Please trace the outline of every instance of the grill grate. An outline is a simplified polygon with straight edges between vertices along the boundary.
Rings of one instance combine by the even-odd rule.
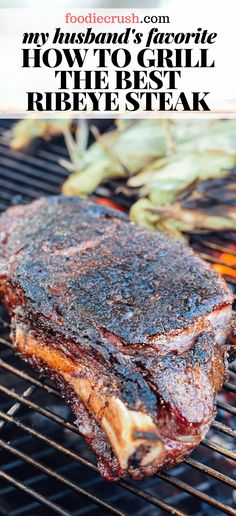
[[[179,515],[193,514],[198,515],[236,514],[234,503],[236,499],[236,453],[233,447],[236,433],[233,421],[236,414],[235,397],[235,385],[236,369],[233,364],[230,368],[230,377],[217,401],[217,420],[213,423],[209,434],[190,458],[168,472],[158,472],[155,477],[138,483],[124,480],[111,484],[101,479],[93,459],[71,418],[70,409],[61,398],[60,394],[50,383],[42,381],[32,370],[16,356],[9,339],[9,322],[2,308],[0,319],[0,368],[1,372],[0,393],[0,514],[22,515],[72,515],[93,514],[97,515],[114,514],[161,515],[167,513]],[[58,163],[59,157],[66,157],[66,150],[59,140],[39,146],[33,155],[10,151],[5,131],[10,127],[10,121],[1,121],[0,134],[0,210],[6,209],[12,201],[21,198],[25,203],[39,196],[58,193],[66,172]],[[224,246],[205,241],[205,248],[222,251]],[[206,257],[211,260],[211,255],[207,252]]]

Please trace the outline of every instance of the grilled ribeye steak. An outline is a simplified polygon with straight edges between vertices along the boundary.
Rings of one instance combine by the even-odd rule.
[[[41,199],[29,205],[10,208],[0,218],[0,290],[2,298],[12,318],[12,340],[24,359],[55,381],[73,408],[79,430],[97,456],[100,471],[106,478],[115,479],[127,473],[135,479],[153,474],[159,467],[176,464],[199,443],[206,433],[214,415],[214,401],[225,377],[226,366],[227,340],[230,331],[232,295],[223,279],[184,245],[162,234],[151,233],[134,225],[122,214],[80,199],[61,196]]]

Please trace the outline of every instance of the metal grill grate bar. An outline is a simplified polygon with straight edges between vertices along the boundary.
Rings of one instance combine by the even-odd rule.
[[[39,178],[39,170],[44,172],[46,182],[49,183],[54,182],[61,183],[62,179],[68,175],[66,170],[58,164],[58,157],[57,157],[49,152],[41,150],[39,150],[39,155],[35,157],[29,154],[25,154],[21,152],[17,151],[17,161],[15,152],[11,151],[7,145],[5,144],[0,137],[0,142],[1,164],[3,155],[3,163],[6,158],[10,161],[10,167],[13,167],[21,172],[23,172],[32,177]],[[49,156],[51,156],[51,160],[49,160]]]
[[[39,192],[31,188],[18,185],[10,181],[1,178],[1,187],[5,189],[5,195],[8,191],[9,195],[9,202],[11,198],[11,197],[15,195],[23,195],[29,197],[27,198],[37,199],[39,196]]]
[[[232,406],[226,403],[221,401],[222,400],[217,400],[217,407],[223,410],[228,412],[233,415],[236,416],[236,407],[232,407]]]
[[[76,453],[63,446],[54,440],[50,439],[40,432],[35,430],[9,415],[0,410],[0,417],[5,421],[14,425],[28,434],[40,440],[46,444],[50,446],[56,450],[64,454],[71,459],[76,461],[97,473],[98,473],[98,468],[94,464],[87,460],[82,457]],[[134,486],[127,481],[119,481],[118,484],[122,487],[138,496],[151,504],[161,508],[170,513],[179,516],[185,516],[185,514],[177,509],[154,496]]]
[[[45,383],[43,383],[40,381],[34,378],[28,374],[24,372],[5,362],[0,358],[0,367],[1,367],[15,375],[24,380],[29,382],[35,386],[40,388],[46,391],[47,393],[52,394],[61,398],[61,395],[59,391],[58,391],[54,388],[49,386]]]
[[[212,423],[212,427],[216,429],[217,431],[222,432],[231,437],[235,439],[236,439],[236,431],[233,430],[229,427],[217,421],[213,421]]]
[[[224,388],[231,392],[236,393],[236,386],[231,383],[227,382],[224,384]]]
[[[206,438],[200,444],[212,450],[213,451],[218,453],[222,455],[231,460],[236,461],[236,452],[229,450],[222,446],[217,443],[213,442]]]
[[[18,480],[6,473],[1,470],[0,471],[0,478],[2,478],[15,487],[19,489],[32,497],[42,504],[42,505],[47,507],[53,511],[54,512],[61,515],[62,516],[71,516],[71,514],[65,510],[64,510],[59,506],[38,493],[38,492],[22,483],[22,482]]]
[[[8,411],[7,414],[12,415],[12,416],[16,414],[19,409],[21,405],[19,402],[17,402],[12,405]],[[22,396],[25,400],[26,399],[34,392],[35,388],[34,386],[29,386],[24,392]],[[4,423],[2,420],[0,423],[0,430],[4,424]]]
[[[71,423],[70,423],[59,416],[50,411],[46,409],[41,407],[35,403],[25,398],[21,395],[17,394],[16,392],[9,389],[0,384],[0,392],[1,392],[11,398],[14,399],[20,403],[35,411],[39,413],[43,416],[64,427],[75,432],[79,435],[81,435],[80,434],[77,428]]]
[[[55,479],[66,486],[73,490],[77,493],[86,498],[90,501],[100,506],[104,509],[112,513],[120,516],[124,516],[124,513],[118,510],[92,494],[80,487],[75,483],[64,476],[60,474],[36,460],[30,457],[18,449],[10,445],[1,439],[0,440],[0,446],[15,456],[19,459],[29,464],[38,469],[45,474]]]
[[[167,473],[161,472],[163,473],[157,473],[156,476],[181,489],[192,495],[197,497],[203,501],[224,512],[232,516],[235,516],[235,510],[232,508],[217,500],[197,489],[184,482],[183,481],[172,476]]]
[[[13,185],[21,189],[27,180],[28,185],[37,191],[39,189],[43,192],[48,195],[52,195],[58,192],[58,185],[47,184],[46,186],[43,186],[41,181],[31,177],[27,177],[25,174],[25,171],[21,173],[20,178],[18,174],[8,169],[1,169],[1,175],[0,173],[1,182],[4,181],[5,187],[11,189]],[[26,190],[28,192],[28,186]]]
[[[194,468],[207,474],[208,474],[214,478],[216,478],[226,484],[235,489],[236,489],[236,480],[233,479],[225,475],[206,465],[204,465],[198,461],[189,457],[183,461],[190,466],[194,467]]]
[[[10,180],[10,176],[14,176],[12,173],[11,175],[7,169],[4,174],[0,178],[2,187],[4,187],[5,191],[5,195],[10,194],[9,201],[13,195],[17,195],[26,196],[30,199],[36,199],[43,195],[54,195],[58,193],[58,186],[54,186],[50,185],[43,186],[40,182],[33,181],[32,178],[28,183],[27,187],[22,183],[18,180],[18,182],[14,180],[14,182]]]

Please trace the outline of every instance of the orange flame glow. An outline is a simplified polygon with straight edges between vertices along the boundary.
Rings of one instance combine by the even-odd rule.
[[[213,264],[213,267],[219,274],[236,279],[236,270],[226,265],[217,264]]]
[[[104,197],[96,197],[95,201],[96,203],[97,204],[106,206],[120,211],[125,212],[125,210],[122,206],[111,199]]]
[[[219,259],[228,265],[235,266],[236,266],[236,256],[226,253],[222,253],[219,255]]]

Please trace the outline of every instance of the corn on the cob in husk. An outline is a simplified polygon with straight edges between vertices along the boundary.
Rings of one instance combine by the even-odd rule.
[[[146,227],[151,230],[156,230],[169,233],[180,239],[184,239],[183,233],[189,233],[200,230],[219,231],[236,230],[236,208],[233,206],[223,205],[211,206],[204,208],[187,209],[182,207],[181,202],[177,201],[171,205],[163,207],[158,207],[151,203],[149,199],[143,198],[134,203],[130,211],[131,220],[142,226]]]
[[[182,198],[194,196],[198,200],[202,199],[204,193],[198,187],[202,181],[225,177],[236,164],[236,120],[228,121],[208,120],[159,120],[117,121],[117,129],[100,135],[94,130],[96,141],[87,150],[88,128],[85,120],[80,122],[77,131],[78,142],[72,138],[69,129],[72,121],[38,121],[34,129],[31,124],[36,121],[23,121],[16,125],[13,134],[13,146],[18,147],[34,136],[46,137],[63,131],[71,162],[61,162],[72,173],[64,184],[62,190],[64,194],[86,196],[90,195],[103,182],[111,178],[125,178],[128,190],[138,192],[139,198],[131,208],[130,215],[132,220],[150,229],[170,232],[180,238],[184,232],[190,232],[196,229],[221,230],[236,230],[236,219],[234,206],[218,205],[204,210],[199,208],[187,208],[180,202]]]
[[[23,149],[29,145],[35,138],[43,138],[47,139],[62,133],[65,129],[71,127],[71,120],[66,119],[58,120],[32,119],[24,119],[15,124],[12,130],[12,135],[10,144],[11,148],[15,150],[19,150]]]
[[[217,122],[206,120],[202,120],[197,123],[193,120],[185,121],[176,121],[170,122],[166,120],[143,120],[125,124],[113,131],[104,134],[98,137],[96,142],[77,160],[68,167],[75,172],[68,179],[63,186],[63,193],[70,195],[78,195],[85,196],[91,194],[101,182],[109,178],[127,178],[134,175],[143,170],[153,162],[160,159],[173,150],[173,145],[176,146],[190,139],[202,134],[207,134],[211,127],[217,125]]]

